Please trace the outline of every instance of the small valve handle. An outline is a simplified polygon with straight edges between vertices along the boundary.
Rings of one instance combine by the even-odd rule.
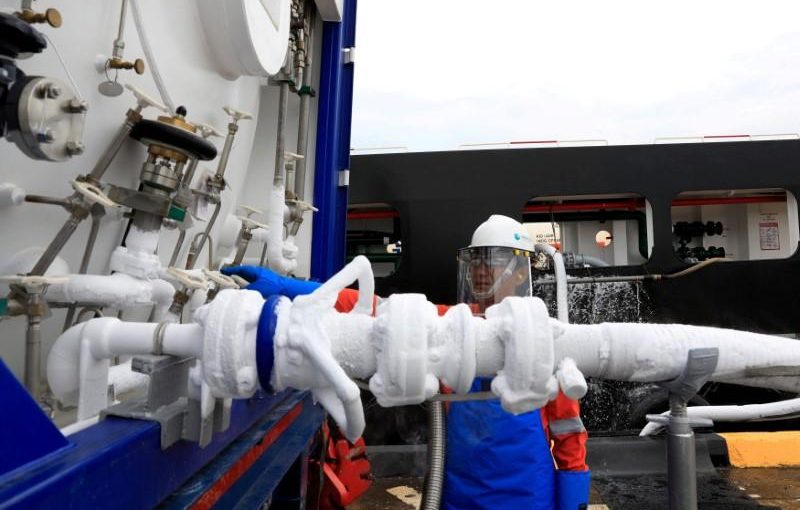
[[[310,203],[297,199],[288,199],[285,201],[289,204],[294,205],[299,209],[304,212],[311,211],[316,212],[320,211]]]
[[[223,135],[222,133],[212,126],[205,123],[200,122],[191,124],[197,129],[201,136],[205,139],[212,137],[222,137]]]
[[[167,274],[176,281],[188,289],[203,289],[207,288],[208,284],[207,280],[201,275],[192,273],[188,271],[175,267],[169,267],[167,270]]]
[[[69,277],[65,276],[54,277],[52,276],[26,275],[4,275],[0,277],[0,283],[20,285],[26,288],[26,290],[36,292],[42,292],[47,285],[60,284],[65,284],[69,281]]]
[[[263,211],[247,205],[239,205],[238,207],[245,213],[245,217],[248,218],[255,214],[259,215],[263,215]]]
[[[236,216],[243,224],[247,229],[251,230],[261,228],[267,230],[270,228],[265,224],[252,219],[250,217],[240,216]]]
[[[46,23],[54,28],[58,28],[62,25],[63,21],[61,14],[56,8],[49,8],[43,13],[37,13],[30,9],[24,9],[20,12],[16,12],[16,16],[22,20],[30,24],[42,23]]]
[[[144,92],[140,89],[129,83],[126,83],[124,87],[133,93],[137,100],[137,106],[140,111],[148,107],[153,107],[164,112],[168,112],[167,107]]]
[[[91,203],[97,203],[109,208],[116,208],[121,206],[108,197],[100,188],[93,184],[83,181],[74,180],[71,182],[72,188]]]
[[[250,283],[250,282],[243,278],[237,275],[232,275],[231,277],[235,283],[240,287],[238,288],[243,288],[247,287]]]
[[[288,162],[292,162],[305,159],[305,156],[291,152],[285,150],[284,155],[284,159]]]
[[[238,123],[239,120],[248,120],[253,118],[253,115],[247,112],[237,110],[232,107],[228,106],[224,106],[223,109],[232,119],[233,123]]]
[[[213,271],[203,268],[202,272],[205,276],[219,287],[219,289],[226,289],[230,288],[237,289],[239,288],[239,284],[231,277],[225,275],[218,271]]]
[[[145,70],[145,62],[141,59],[137,59],[133,61],[126,61],[116,57],[111,57],[107,62],[107,66],[112,69],[118,69],[128,70],[132,69],[139,75],[144,74]]]

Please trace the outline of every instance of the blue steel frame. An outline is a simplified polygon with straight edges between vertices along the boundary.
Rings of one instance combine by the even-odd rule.
[[[322,64],[320,81],[314,189],[314,204],[320,211],[313,216],[313,232],[311,262],[311,278],[324,282],[344,266],[345,254],[347,188],[338,186],[338,171],[349,169],[354,69],[353,64],[343,64],[343,48],[355,47],[355,35],[357,0],[344,0],[343,22],[339,23],[324,23]]]
[[[101,508],[106,509],[148,509],[157,506],[173,509],[196,508],[256,508],[270,497],[273,491],[299,458],[307,456],[309,446],[324,418],[324,410],[315,404],[308,393],[286,392],[271,396],[258,396],[246,401],[234,401],[230,429],[215,435],[211,444],[202,449],[195,443],[182,440],[164,451],[160,449],[160,425],[147,421],[110,417],[95,425],[69,437],[70,446],[8,473],[0,477],[0,509],[58,508],[63,509]],[[197,505],[218,480],[231,471],[247,453],[254,457],[225,488],[211,506]],[[281,425],[265,449],[261,443],[276,425]],[[289,413],[291,420],[284,420]]]

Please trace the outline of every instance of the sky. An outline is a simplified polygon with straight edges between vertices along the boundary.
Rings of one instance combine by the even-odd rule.
[[[535,140],[559,140],[602,139],[613,145],[649,143],[661,137],[744,134],[757,135],[800,132],[800,2],[794,0],[552,1],[526,0],[362,0],[358,3],[354,102],[351,147],[358,149],[399,145],[411,151],[452,150],[462,144]]]

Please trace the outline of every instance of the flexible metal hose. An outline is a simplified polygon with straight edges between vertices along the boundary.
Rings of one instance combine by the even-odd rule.
[[[428,425],[429,429],[428,446],[428,467],[420,510],[439,510],[441,501],[446,453],[446,419],[443,401],[429,401],[428,406]]]

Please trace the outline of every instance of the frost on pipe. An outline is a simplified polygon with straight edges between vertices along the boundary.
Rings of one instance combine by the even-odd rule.
[[[689,418],[702,418],[709,419],[715,422],[742,422],[758,420],[789,418],[800,412],[800,397],[783,401],[760,404],[688,407],[687,412]],[[664,428],[664,425],[650,421],[642,430],[639,435],[646,436],[655,434]],[[665,411],[661,416],[669,416],[671,412]]]
[[[370,386],[381,404],[389,406],[421,403],[437,392],[438,380],[464,393],[475,376],[496,376],[491,385],[506,410],[517,414],[541,407],[560,390],[577,398],[586,390],[583,376],[638,382],[661,382],[675,379],[683,369],[691,348],[718,347],[719,359],[711,380],[798,391],[800,378],[792,375],[800,365],[800,341],[731,330],[678,325],[628,324],[570,325],[548,317],[544,303],[537,298],[510,297],[486,310],[486,318],[473,317],[467,305],[454,306],[443,316],[438,316],[434,305],[418,294],[395,294],[384,300],[372,316],[374,283],[369,262],[361,255],[313,293],[295,299],[277,298],[270,307],[257,292],[227,289],[195,313],[195,324],[172,324],[165,328],[162,353],[198,357],[197,380],[206,394],[222,398],[250,398],[258,384],[261,388],[311,390],[352,441],[364,431],[364,416],[358,388],[350,378],[370,378]],[[48,361],[48,380],[60,401],[79,401],[79,418],[88,418],[105,406],[109,357],[152,352],[156,323],[124,323],[109,318],[92,320],[69,329],[55,343]],[[353,313],[338,313],[334,307],[339,291],[357,280],[361,291]]]

